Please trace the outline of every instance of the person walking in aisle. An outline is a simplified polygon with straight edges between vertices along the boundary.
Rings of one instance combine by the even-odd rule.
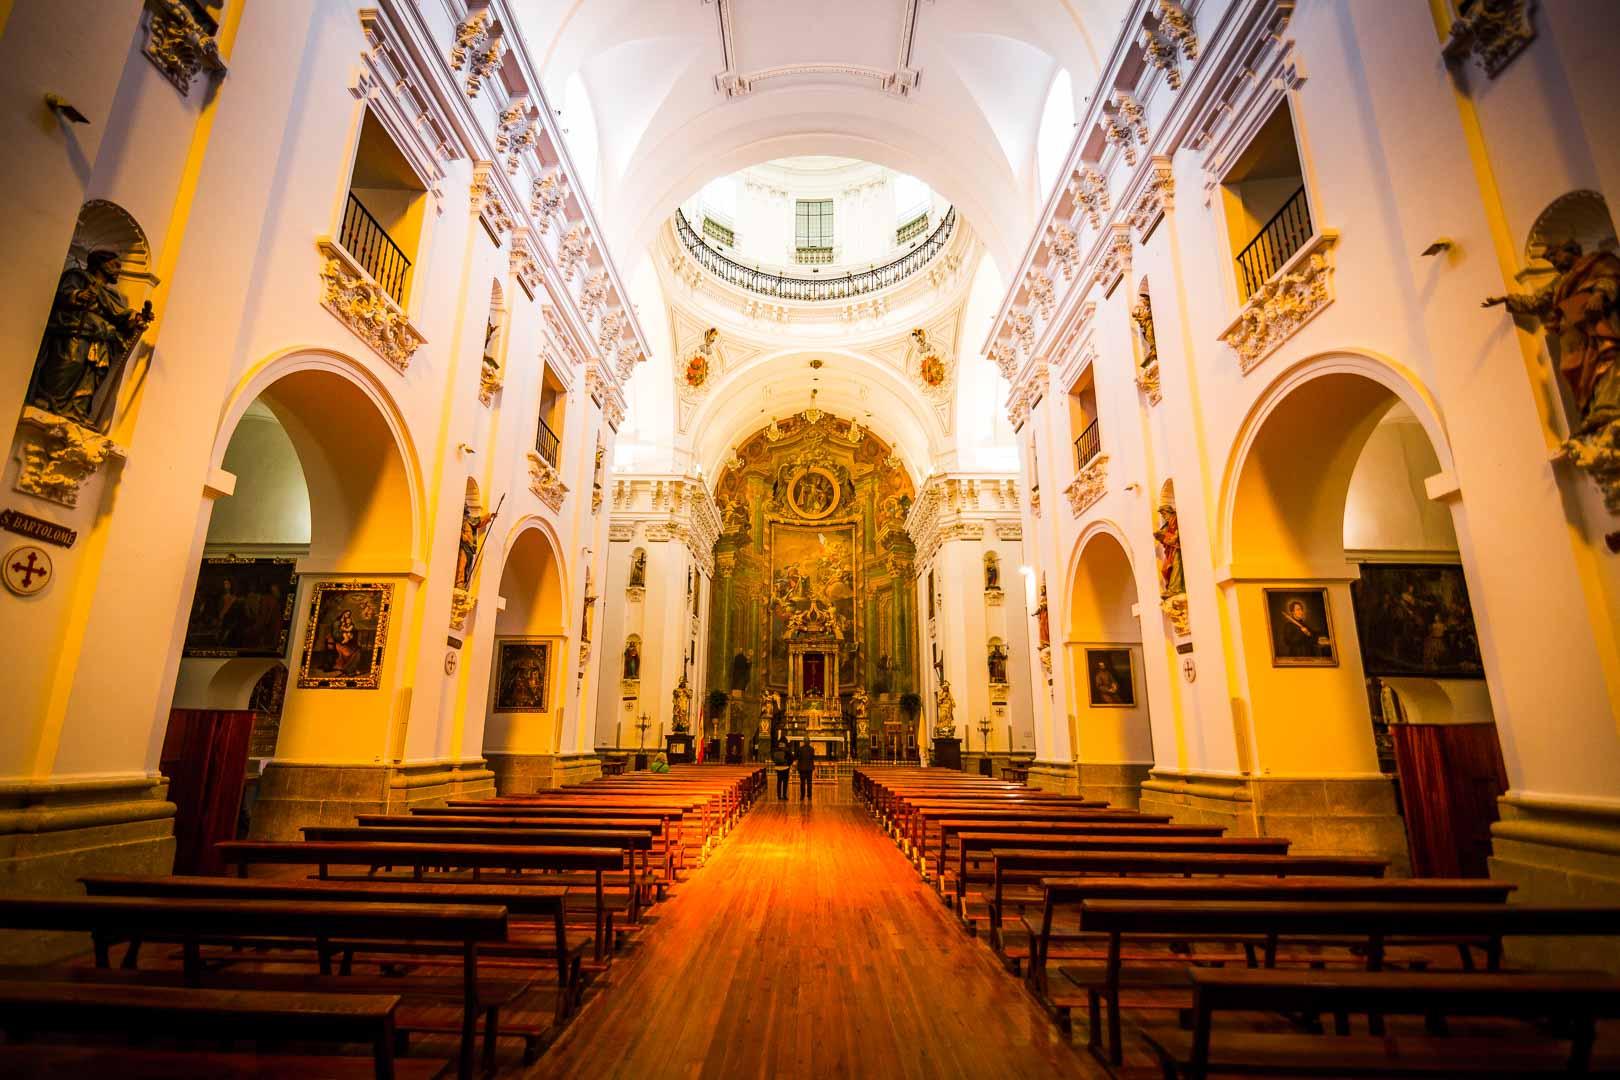
[[[809,741],[805,740],[799,743],[796,758],[800,781],[801,797],[808,802],[812,797],[812,781],[815,763],[815,749]]]
[[[791,768],[791,759],[788,746],[785,740],[779,737],[772,751],[772,761],[776,776],[777,786],[777,797],[779,801],[785,801],[788,797],[789,776]]]

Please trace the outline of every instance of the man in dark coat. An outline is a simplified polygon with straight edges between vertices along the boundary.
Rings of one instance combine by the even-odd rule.
[[[815,753],[812,744],[807,740],[798,744],[796,755],[796,762],[801,784],[801,797],[807,801],[812,798],[812,780],[815,762]]]
[[[772,751],[772,761],[776,776],[778,800],[786,800],[788,796],[789,775],[792,762],[792,756],[785,740],[778,739]]]

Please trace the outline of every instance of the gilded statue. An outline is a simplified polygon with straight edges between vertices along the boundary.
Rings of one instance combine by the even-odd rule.
[[[773,718],[781,707],[781,697],[774,691],[768,689],[763,692],[760,700],[759,717],[759,735],[769,739]]]
[[[935,733],[936,737],[951,737],[955,735],[956,729],[954,717],[955,703],[951,693],[948,680],[942,680],[940,687],[936,692],[936,716]]]
[[[1186,588],[1177,514],[1174,504],[1166,500],[1158,509],[1161,525],[1152,533],[1158,545],[1158,568],[1161,600],[1186,593]]]
[[[27,393],[27,404],[104,433],[110,425],[119,374],[137,340],[154,319],[150,301],[137,311],[126,305],[116,285],[121,272],[121,254],[104,249],[90,252],[84,269],[69,267],[61,276]]]
[[[1559,346],[1558,367],[1574,399],[1577,415],[1571,418],[1571,431],[1574,436],[1593,435],[1620,420],[1620,372],[1615,363],[1620,344],[1620,257],[1601,251],[1585,254],[1580,243],[1571,239],[1551,249],[1546,255],[1559,276],[1534,294],[1510,293],[1485,299],[1483,307],[1501,305],[1517,316],[1538,319],[1547,331],[1557,335]]]
[[[635,554],[630,569],[628,587],[633,588],[644,588],[646,583],[647,557],[645,551],[638,550]]]
[[[690,730],[690,708],[692,697],[692,692],[689,686],[687,677],[684,673],[672,694],[672,732],[684,733]]]
[[[489,528],[496,516],[496,511],[486,515],[481,515],[476,507],[468,505],[464,506],[459,538],[454,587],[464,591],[469,589],[472,576],[477,564],[483,543]]]

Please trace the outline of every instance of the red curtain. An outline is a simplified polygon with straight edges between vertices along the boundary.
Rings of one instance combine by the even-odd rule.
[[[1498,818],[1497,799],[1508,787],[1495,724],[1435,725],[1391,724],[1413,873],[1417,877],[1488,877],[1487,859],[1490,852],[1490,827]]]
[[[242,799],[249,743],[255,714],[248,710],[172,709],[161,755],[161,772],[170,779],[169,798],[175,804],[176,874],[221,874],[224,868],[213,845],[235,838]]]

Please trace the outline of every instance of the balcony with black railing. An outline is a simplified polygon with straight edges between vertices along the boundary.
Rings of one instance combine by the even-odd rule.
[[[956,213],[953,206],[926,240],[904,255],[882,266],[858,272],[847,272],[819,277],[803,277],[746,266],[714,249],[694,230],[681,211],[675,211],[675,230],[683,248],[703,268],[727,284],[770,298],[793,301],[814,302],[844,300],[881,290],[900,283],[928,265],[949,242],[956,220]]]
[[[1305,190],[1302,185],[1260,230],[1258,234],[1236,258],[1242,290],[1242,299],[1246,301],[1257,289],[1279,271],[1305,244],[1314,234]]]
[[[1083,469],[1101,453],[1099,422],[1094,419],[1074,441],[1074,446],[1076,454],[1077,469]]]
[[[560,446],[560,438],[543,419],[538,420],[535,447],[536,453],[555,469],[559,466]]]
[[[366,272],[370,274],[395,301],[403,305],[405,285],[411,262],[389,234],[351,191],[348,196],[339,239],[343,247]]]

